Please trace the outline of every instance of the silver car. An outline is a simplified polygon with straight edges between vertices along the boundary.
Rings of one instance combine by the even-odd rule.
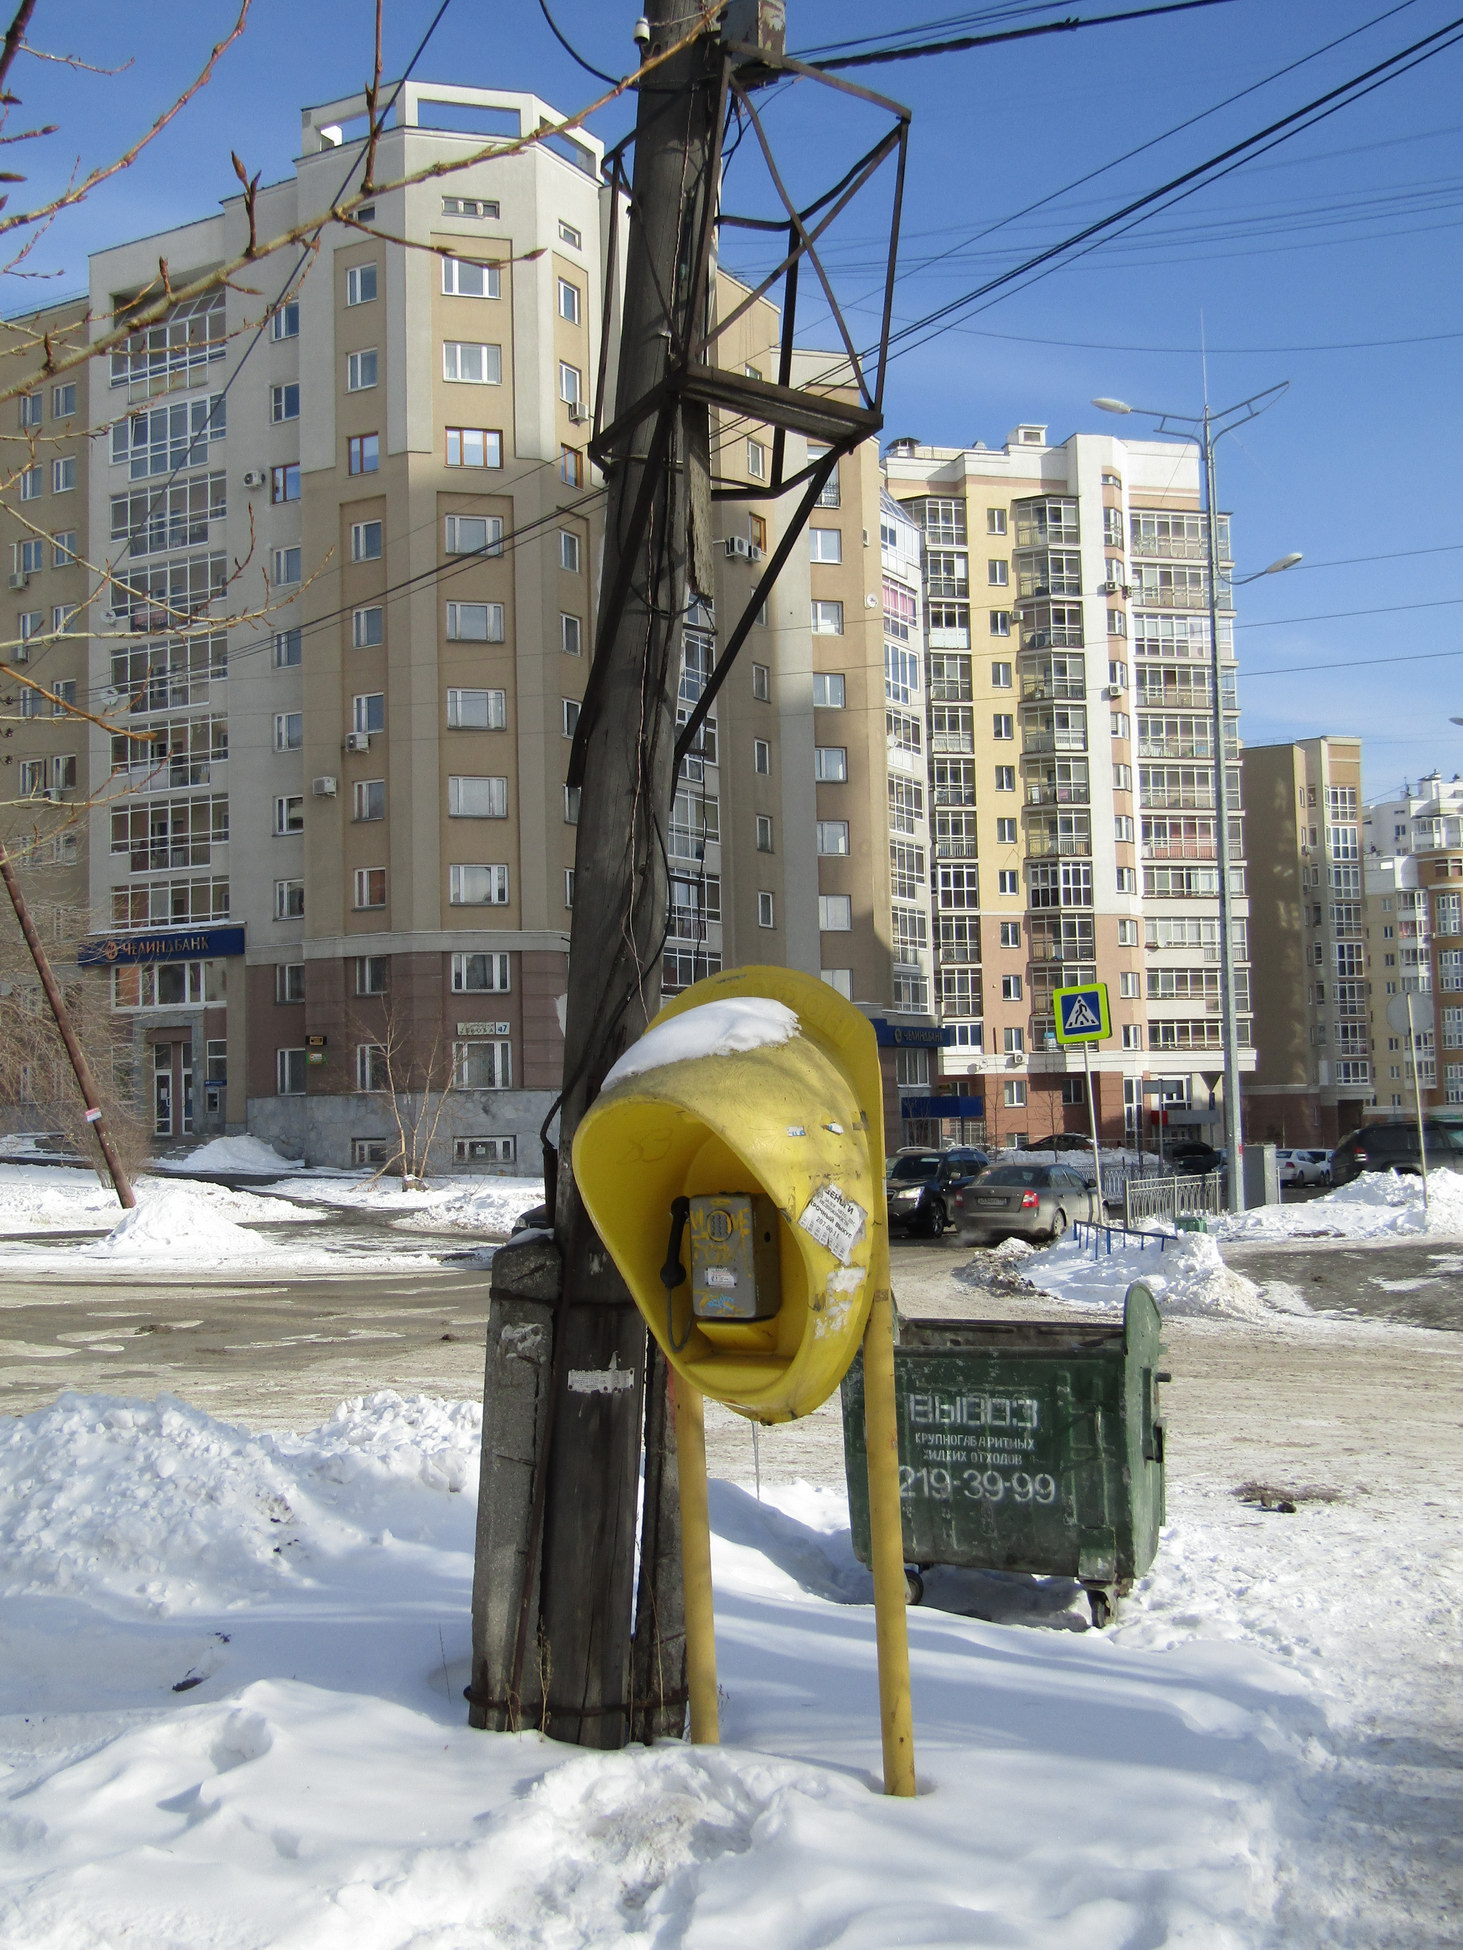
[[[953,1195],[954,1219],[964,1244],[984,1245],[1009,1236],[1050,1243],[1059,1240],[1074,1220],[1102,1220],[1105,1216],[1100,1196],[1075,1170],[1058,1165],[1008,1164],[989,1167]]]

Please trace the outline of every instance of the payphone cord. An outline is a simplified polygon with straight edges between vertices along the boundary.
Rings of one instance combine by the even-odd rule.
[[[666,1335],[669,1352],[679,1353],[686,1347],[695,1325],[694,1314],[689,1321],[684,1335],[678,1340],[675,1335],[673,1312],[673,1293],[687,1280],[687,1272],[681,1258],[681,1248],[690,1208],[690,1199],[679,1195],[671,1203],[671,1221],[666,1260],[659,1275],[666,1291]]]

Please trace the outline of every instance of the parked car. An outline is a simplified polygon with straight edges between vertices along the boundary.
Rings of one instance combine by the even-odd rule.
[[[1394,1171],[1415,1176],[1420,1174],[1422,1156],[1416,1120],[1396,1120],[1364,1125],[1344,1139],[1331,1154],[1332,1183],[1341,1187],[1368,1171]],[[1428,1170],[1449,1169],[1463,1172],[1463,1127],[1425,1119],[1423,1126]]]
[[[1195,1140],[1176,1143],[1166,1152],[1167,1160],[1177,1175],[1202,1175],[1225,1168],[1225,1154],[1210,1144]]]
[[[986,1154],[972,1147],[955,1147],[944,1151],[930,1147],[910,1147],[893,1154],[886,1165],[886,1205],[890,1230],[903,1229],[935,1238],[950,1224],[951,1202],[956,1192],[990,1163]]]
[[[1049,1149],[1056,1152],[1080,1152],[1091,1158],[1092,1140],[1088,1133],[1064,1132],[1057,1134],[1044,1144],[1031,1147],[1037,1149]]]
[[[964,1244],[984,1245],[1009,1236],[1051,1242],[1060,1239],[1074,1220],[1103,1220],[1105,1216],[1100,1195],[1075,1170],[1061,1165],[1005,1164],[990,1167],[954,1193],[955,1218]]]
[[[1326,1149],[1309,1148],[1305,1149],[1277,1149],[1276,1161],[1280,1185],[1323,1186],[1331,1184],[1331,1152]]]

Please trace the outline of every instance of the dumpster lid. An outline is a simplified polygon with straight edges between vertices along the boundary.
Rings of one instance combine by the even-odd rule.
[[[1124,1321],[1086,1323],[1082,1322],[917,1318],[899,1315],[897,1329],[899,1350],[912,1354],[957,1352],[1002,1351],[1050,1356],[1125,1351]]]

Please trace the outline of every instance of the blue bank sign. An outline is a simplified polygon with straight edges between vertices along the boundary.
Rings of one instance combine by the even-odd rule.
[[[245,949],[245,930],[241,927],[216,927],[178,931],[126,933],[93,939],[81,944],[77,957],[80,966],[109,966],[242,956]]]

